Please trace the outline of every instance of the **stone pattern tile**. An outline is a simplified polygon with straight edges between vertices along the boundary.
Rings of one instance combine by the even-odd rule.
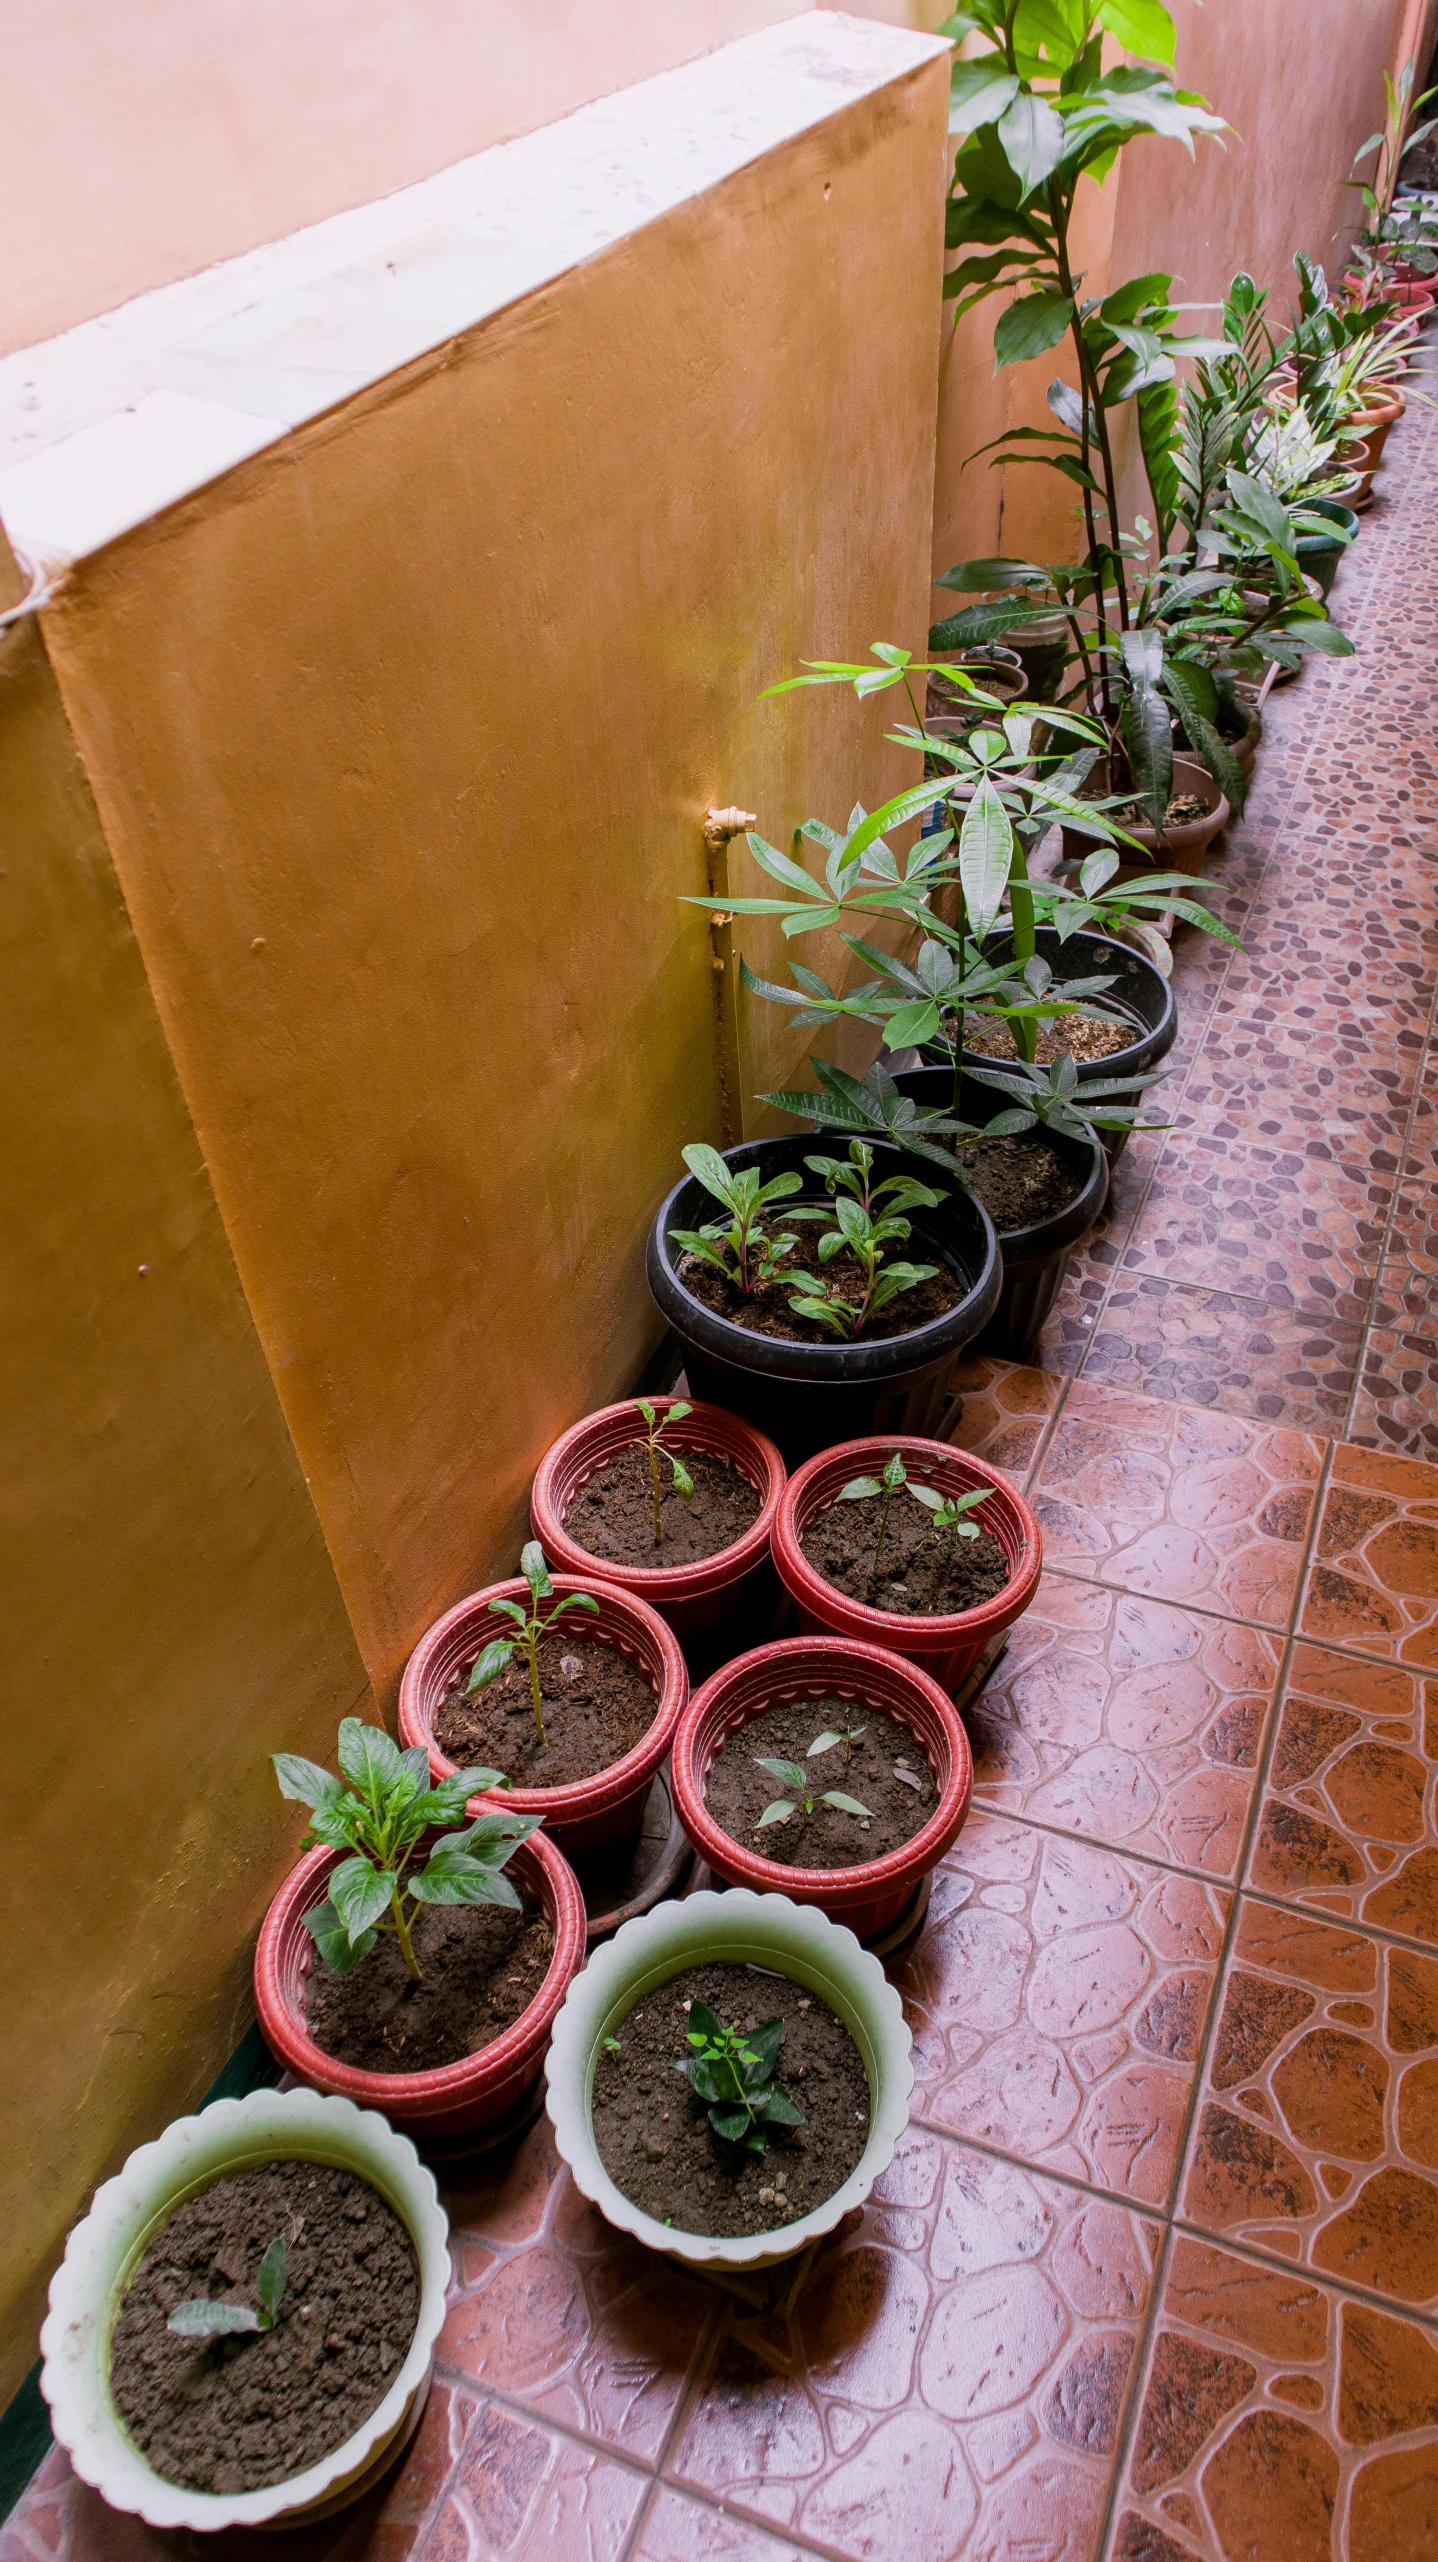
[[[1336,1449],[1299,1621],[1302,1633],[1329,1644],[1419,1667],[1438,1666],[1438,1465],[1344,1443]]]
[[[1397,2562],[1438,2552],[1438,2339],[1417,2324],[1303,2279],[1269,2269],[1202,2240],[1175,2234],[1163,2281],[1140,2403],[1108,2551],[1114,2562],[1332,2562]]]
[[[988,1807],[1220,1879],[1235,1878],[1278,1671],[1280,1645],[1270,1633],[1048,1574],[1034,1603],[1012,1632],[1006,1655],[965,1716],[974,1755],[976,1799]]]
[[[915,2111],[927,2124],[985,2143],[1143,2206],[1163,2206],[1171,2189],[1217,1971],[1229,1898],[1216,1886],[983,1810],[975,1812],[934,1880],[928,1923],[914,1950],[895,1971],[915,2038]]]
[[[1079,1379],[1070,1389],[1035,1479],[1034,1498],[1050,1565],[1079,1576],[1279,1630],[1291,1620],[1322,1462],[1322,1446],[1313,1436],[1203,1409],[1109,1390]]]
[[[1082,1363],[1084,1383],[1140,1390],[1144,1394],[1318,1432],[1342,1431],[1347,1420],[1364,1338],[1356,1322],[1295,1311],[1211,1287],[1182,1286],[1147,1273],[1127,1271],[1114,1278]]]
[[[1032,2554],[1086,2562],[1098,2541],[1112,2462],[1129,2397],[1162,2228],[1153,2220],[912,2126],[857,2233],[785,2320],[729,2314],[721,2328],[668,2469],[671,2478],[850,2562],[985,2562]]]
[[[1230,1953],[1182,2190],[1181,2216],[1213,2236],[1241,2241],[1418,2311],[1438,2314],[1438,1958],[1387,1943],[1361,1929],[1244,1897]]]
[[[951,1400],[942,1419],[942,1434],[957,1446],[989,1462],[1021,1486],[1026,1484],[1045,1432],[1060,1403],[1066,1383],[1063,1378],[1040,1368],[1024,1367],[978,1355],[957,1365],[951,1381]]]
[[[1438,1947],[1438,1682],[1311,1644],[1297,1645],[1289,1670],[1261,1814],[1249,1861],[1247,1882],[1263,1893],[1315,1912],[1352,1919]]]

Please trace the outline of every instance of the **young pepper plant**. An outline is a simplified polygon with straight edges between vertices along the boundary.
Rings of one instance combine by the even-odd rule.
[[[836,1500],[866,1502],[879,1499],[879,1521],[871,1572],[876,1576],[894,1494],[902,1489],[931,1516],[929,1533],[948,1531],[951,1543],[959,1536],[969,1541],[978,1537],[980,1525],[970,1522],[966,1516],[989,1499],[991,1489],[982,1488],[946,1499],[934,1489],[915,1485],[908,1477],[901,1454],[895,1452],[879,1479],[865,1476],[847,1482]]]
[[[663,1540],[659,1459],[661,1453],[669,1465],[674,1490],[686,1504],[694,1498],[693,1479],[678,1454],[663,1445],[662,1436],[668,1426],[681,1420],[692,1412],[692,1405],[679,1400],[667,1407],[662,1416],[653,1404],[643,1399],[636,1399],[636,1409],[646,1427],[646,1443],[652,1495],[655,1545],[661,1545]]]
[[[577,1592],[561,1598],[547,1615],[541,1616],[541,1603],[554,1599],[554,1589],[541,1543],[534,1541],[526,1544],[521,1555],[521,1570],[530,1592],[529,1608],[507,1598],[494,1598],[488,1605],[491,1612],[502,1614],[515,1623],[515,1635],[493,1639],[478,1656],[465,1685],[466,1697],[484,1689],[509,1666],[517,1652],[523,1657],[529,1676],[532,1709],[537,1741],[542,1748],[546,1741],[538,1663],[539,1645],[563,1615],[576,1608],[596,1614],[600,1603],[589,1593]]]
[[[283,2234],[270,2242],[261,2260],[256,2283],[257,2306],[205,2298],[187,2300],[167,2316],[167,2330],[180,2337],[205,2338],[242,2334],[262,2334],[275,2328],[286,2282],[287,2248]]]
[[[803,2112],[773,2078],[785,2027],[778,2017],[745,2034],[733,2023],[726,2029],[705,2002],[695,1999],[689,2007],[687,2043],[695,2051],[677,2066],[706,2105],[709,2123],[720,2137],[762,2155],[767,2149],[768,2130],[775,2126],[794,2127],[805,2123]]]
[[[780,1757],[757,1758],[757,1766],[788,1793],[767,1805],[757,1820],[756,1830],[787,1823],[798,1812],[802,1831],[812,1822],[816,1806],[821,1804],[848,1815],[868,1819],[872,1810],[842,1790],[837,1789],[816,1793],[810,1776],[799,1763]],[[809,1755],[819,1747],[810,1745]]]
[[[442,1833],[420,1865],[422,1838],[437,1826],[461,1824],[469,1797],[508,1785],[502,1773],[483,1766],[460,1771],[431,1787],[427,1750],[422,1744],[402,1751],[387,1733],[351,1717],[341,1721],[338,1742],[339,1778],[303,1756],[282,1752],[271,1757],[282,1795],[312,1808],[302,1848],[322,1845],[351,1853],[330,1874],[328,1900],[303,1918],[327,1967],[343,1975],[369,1955],[381,1931],[394,1931],[411,1980],[422,1980],[412,1941],[413,1904],[496,1904],[517,1908],[521,1899],[501,1872],[515,1847],[535,1829],[537,1820],[506,1813],[485,1814],[465,1829]]]

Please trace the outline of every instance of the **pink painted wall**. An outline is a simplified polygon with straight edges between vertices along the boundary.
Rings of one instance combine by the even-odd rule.
[[[766,25],[803,13],[810,0],[112,0],[35,0],[7,12],[5,63],[10,110],[0,176],[0,353],[55,334],[124,300],[437,172],[461,158]],[[881,0],[873,14],[909,18],[909,1]]]

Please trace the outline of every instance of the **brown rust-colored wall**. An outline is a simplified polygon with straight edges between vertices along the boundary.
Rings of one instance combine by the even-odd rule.
[[[253,1310],[371,1675],[386,1690],[431,1615],[514,1554],[533,1465],[558,1429],[626,1386],[656,1335],[641,1276],[644,1232],[687,1138],[718,1134],[709,923],[677,897],[705,887],[700,819],[710,802],[743,802],[775,838],[813,809],[837,816],[909,771],[848,698],[759,705],[759,686],[804,657],[922,638],[932,465],[946,63],[941,56],[667,217],[83,566],[46,619],[61,684]],[[786,1077],[804,1047],[773,1008],[742,1022],[746,1091]]]
[[[34,623],[0,638],[0,802],[6,813],[0,891],[0,1080],[7,1099],[6,1196],[0,1275],[10,1373],[0,1405],[0,1482],[4,1491],[6,2026],[1,2131],[7,2206],[0,2252],[0,2404],[31,2364],[48,2271],[91,2186],[201,2094],[246,2025],[252,1932],[298,1836],[265,1762],[282,1745],[328,1754],[337,1718],[363,1699],[365,1680],[318,1525],[245,1303],[113,871]]]

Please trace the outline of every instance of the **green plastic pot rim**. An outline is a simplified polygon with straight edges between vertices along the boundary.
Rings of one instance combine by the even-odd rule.
[[[133,2151],[117,2175],[98,2189],[88,2214],[71,2230],[63,2262],[51,2282],[48,2314],[41,2330],[42,2392],[50,2407],[53,2428],[77,2475],[120,2513],[137,2514],[153,2527],[215,2533],[230,2527],[294,2524],[340,2503],[402,2434],[428,2387],[449,2281],[448,2223],[432,2176],[411,2144],[378,2115],[343,2099],[299,2090],[256,2092],[172,2122],[156,2140]],[[359,2429],[303,2472],[250,2492],[224,2496],[189,2489],[156,2473],[134,2443],[112,2401],[109,2346],[123,2295],[146,2245],[186,2200],[232,2172],[279,2158],[329,2162],[371,2182],[400,2216],[414,2244],[422,2284],[419,2315],[409,2349],[388,2391]]]
[[[879,1963],[843,1925],[784,1896],[735,1888],[722,1893],[703,1891],[627,1922],[574,1981],[556,2021],[546,2068],[547,2106],[557,2145],[580,2192],[609,2223],[649,2247],[700,2271],[760,2269],[788,2259],[833,2229],[868,2197],[907,2128],[914,2080],[912,2042],[900,1999]],[[640,1998],[676,1974],[706,1961],[760,1964],[819,1995],[850,2029],[870,2082],[870,2130],[863,2154],[847,2181],[809,2214],[771,2232],[733,2237],[691,2235],[660,2223],[623,2195],[602,2164],[592,2134],[591,2099],[594,2068],[602,2039],[615,2032]]]

